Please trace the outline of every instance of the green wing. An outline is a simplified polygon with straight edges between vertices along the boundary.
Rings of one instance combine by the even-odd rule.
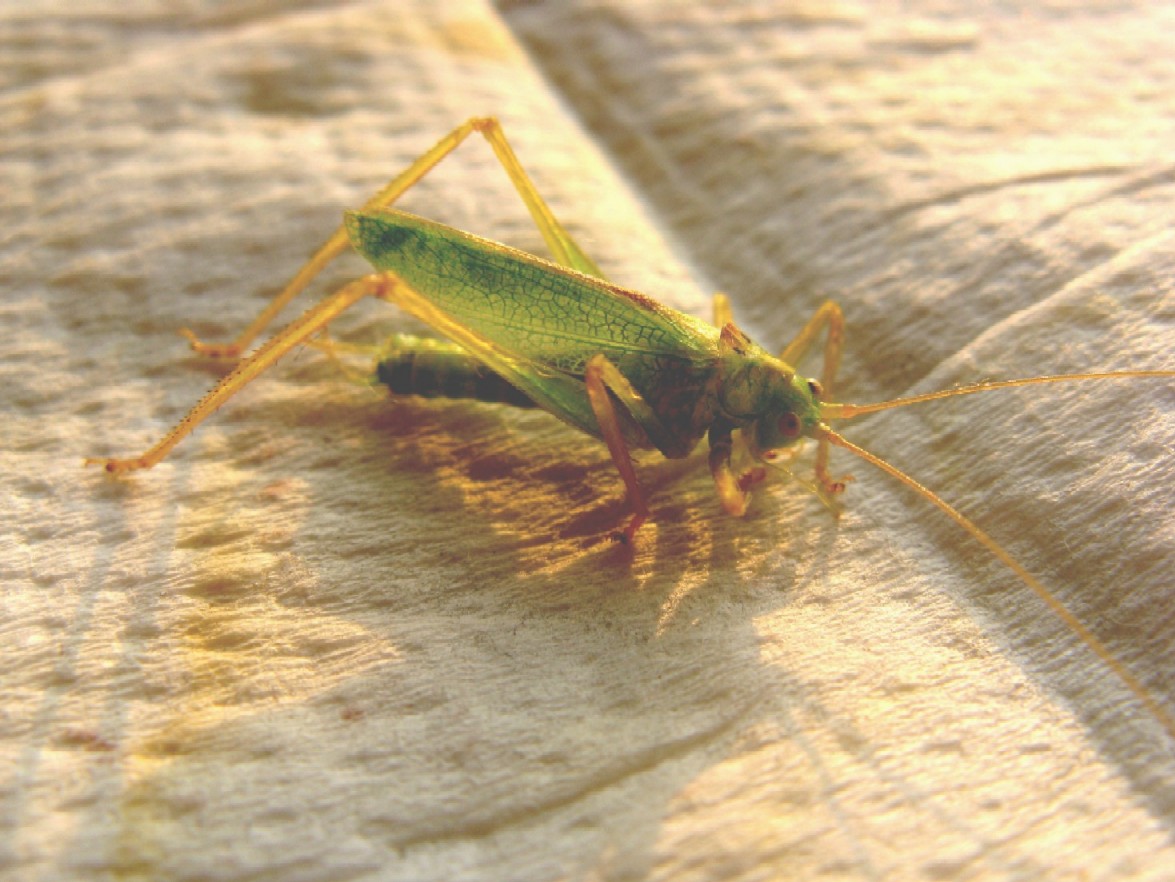
[[[394,272],[413,290],[397,289],[392,298],[406,310],[470,351],[551,413],[594,435],[599,430],[584,391],[583,374],[587,360],[600,352],[612,361],[674,432],[701,435],[692,414],[712,379],[717,349],[718,330],[700,320],[679,313],[641,295],[509,247],[400,211],[347,214],[346,226],[354,247],[378,269]]]

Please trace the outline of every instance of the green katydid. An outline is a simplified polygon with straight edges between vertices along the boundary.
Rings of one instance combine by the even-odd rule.
[[[113,474],[152,467],[209,415],[292,348],[323,332],[336,316],[367,296],[394,303],[443,334],[449,341],[401,340],[377,368],[377,377],[395,393],[474,398],[542,408],[571,425],[604,440],[625,485],[631,516],[617,538],[631,542],[649,512],[629,454],[630,448],[654,448],[670,459],[685,457],[708,435],[710,468],[722,507],[733,516],[745,514],[751,487],[766,477],[765,465],[782,464],[806,437],[817,441],[813,490],[833,509],[846,481],[829,473],[830,447],[842,447],[880,468],[938,507],[1013,571],[1121,679],[1175,738],[1175,721],[1132,673],[1038,581],[993,539],[944,500],[895,467],[850,442],[828,427],[828,422],[938,399],[1030,384],[1133,377],[1175,377],[1172,370],[1072,374],[989,382],[867,405],[830,402],[842,346],[843,320],[839,306],[827,301],[777,358],[756,344],[733,324],[728,301],[718,294],[712,324],[668,308],[638,293],[612,285],[558,222],[519,163],[495,118],[474,118],[453,130],[347,219],[247,329],[231,345],[204,344],[185,331],[196,352],[237,359],[266,325],[336,256],[351,245],[378,270],[331,294],[242,360],[167,435],[140,456],[126,459],[87,458]],[[474,131],[486,137],[530,212],[554,259],[549,261],[389,207]],[[824,335],[820,380],[802,378],[792,367]],[[739,474],[733,465],[736,447],[744,449],[757,465]]]

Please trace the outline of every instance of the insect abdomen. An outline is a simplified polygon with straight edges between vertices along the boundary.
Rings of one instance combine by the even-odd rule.
[[[393,340],[389,354],[380,360],[376,370],[378,381],[398,395],[412,395],[429,398],[469,399],[528,408],[537,406],[533,401],[498,374],[457,346],[444,341],[398,335]]]

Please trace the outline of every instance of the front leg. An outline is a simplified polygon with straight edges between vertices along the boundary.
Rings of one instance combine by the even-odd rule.
[[[844,329],[843,311],[834,301],[825,301],[803,328],[781,353],[780,360],[793,367],[813,345],[821,332],[825,332],[821,378],[820,396],[832,397],[842,349]],[[846,483],[852,480],[852,476],[847,474],[834,479],[828,470],[830,449],[829,442],[822,438],[818,442],[814,471],[816,478],[827,496],[821,496],[832,508],[831,499],[844,491]]]
[[[733,446],[733,426],[725,422],[717,422],[710,428],[708,436],[709,451],[709,465],[719,499],[725,511],[732,516],[740,517],[745,514],[750,500],[750,488],[766,478],[766,470],[761,466],[757,466],[745,472],[740,476],[736,476],[732,468]]]
[[[843,311],[834,301],[826,301],[780,354],[780,360],[793,369],[814,344],[822,331],[826,333],[819,396],[831,396],[839,365],[843,341],[844,326]],[[749,495],[746,490],[764,477],[763,469],[757,469],[736,478],[731,469],[732,442],[729,428],[710,431],[710,466],[723,507],[730,513],[740,517],[745,512]],[[828,469],[830,450],[828,441],[819,440],[814,469],[819,488],[818,496],[835,512],[838,508],[834,500],[852,479],[851,474],[833,478]],[[729,300],[725,294],[715,293],[713,300],[713,324],[721,329],[734,320]]]

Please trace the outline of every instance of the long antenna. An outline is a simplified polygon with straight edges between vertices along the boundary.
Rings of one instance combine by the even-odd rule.
[[[927,500],[934,504],[1009,568],[1108,666],[1154,716],[1173,738],[1175,738],[1175,720],[1158,702],[1140,680],[1125,667],[1094,634],[1063,605],[1055,595],[1030,573],[997,542],[973,522],[935,493],[910,476],[879,457],[854,444],[826,426],[820,425],[813,436],[850,451],[898,480]],[[962,394],[1024,383],[1026,381],[1008,381],[997,385],[966,388],[952,391]],[[1099,378],[1107,375],[1074,375],[1061,378],[1036,378],[1027,382],[1094,377]],[[906,403],[942,396],[934,393],[914,399],[905,399]],[[1130,372],[1129,375],[1168,375],[1168,372]]]
[[[844,403],[821,403],[821,416],[826,419],[846,419],[890,409],[946,398],[1002,389],[1060,382],[1148,377],[1153,378],[1175,377],[1175,370],[1139,370],[1057,375],[996,381],[989,381],[871,404],[860,405]]]

